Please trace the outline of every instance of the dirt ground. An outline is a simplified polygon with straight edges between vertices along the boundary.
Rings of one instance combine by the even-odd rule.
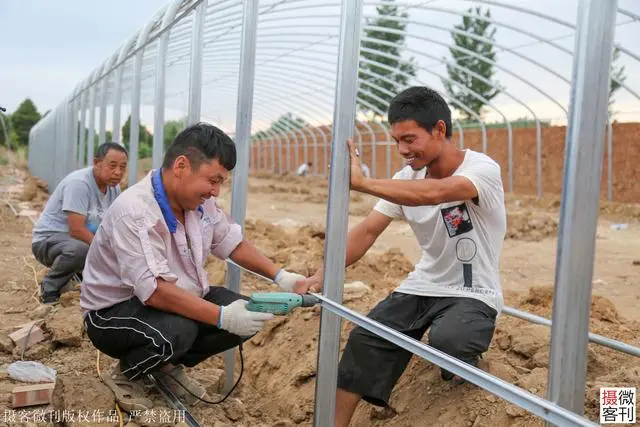
[[[103,355],[99,358],[82,329],[77,289],[63,294],[63,303],[48,312],[37,303],[37,283],[47,271],[30,255],[31,222],[47,198],[37,180],[25,176],[24,170],[0,169],[0,199],[10,201],[16,213],[3,203],[0,209],[0,349],[0,425],[48,425],[35,422],[38,411],[67,411],[66,425],[118,425],[113,396],[98,378],[96,368],[104,369],[114,361]],[[244,346],[244,375],[237,389],[225,403],[212,406],[202,404],[190,409],[204,426],[275,426],[312,425],[320,312],[317,308],[299,309],[288,316],[279,316]],[[274,261],[302,274],[311,274],[322,262],[326,213],[327,182],[320,178],[311,178],[251,176],[249,183],[246,235]],[[392,411],[380,411],[367,404],[360,404],[353,421],[353,426],[524,426],[544,424],[538,418],[470,384],[455,387],[440,380],[438,367],[414,357],[392,394]],[[640,313],[637,309],[640,292],[635,278],[640,270],[640,208],[635,205],[603,205],[598,227],[590,331],[640,346]],[[555,262],[558,200],[508,196],[509,228],[503,251],[501,270],[507,305],[550,318]],[[546,395],[549,342],[549,329],[504,315],[500,316],[490,349],[484,356],[487,371],[542,397]],[[397,285],[420,255],[409,226],[396,220],[364,259],[347,269],[346,282],[360,281],[367,285],[363,291],[345,293],[345,305],[364,314]],[[45,332],[45,339],[25,351],[23,359],[38,361],[58,371],[53,405],[37,407],[25,412],[11,411],[11,391],[18,383],[5,374],[8,365],[22,357],[22,348],[15,348],[6,335],[35,319]],[[597,422],[599,386],[640,386],[640,360],[591,343],[589,347],[585,415]],[[222,382],[222,357],[214,357],[192,370],[214,397]],[[183,425],[156,395],[156,412],[140,415],[128,425]],[[351,193],[349,227],[355,225],[375,202],[371,198]],[[274,286],[244,273],[243,292],[275,290]],[[207,266],[212,284],[224,283],[224,263],[212,258]],[[342,345],[353,325],[343,321]],[[228,187],[221,202],[230,207]]]

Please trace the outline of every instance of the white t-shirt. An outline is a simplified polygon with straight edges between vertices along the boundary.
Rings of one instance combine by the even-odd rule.
[[[371,174],[370,175],[370,170],[368,166],[366,164],[362,163],[361,164],[361,168],[364,176],[368,178]]]
[[[309,173],[310,169],[308,165],[309,164],[303,163],[304,164],[300,165],[297,171],[297,175],[300,176],[305,176]]]
[[[478,199],[445,203],[433,206],[402,206],[380,199],[373,209],[392,218],[404,218],[410,225],[422,250],[422,257],[413,270],[395,291],[404,293],[426,296],[449,297],[469,297],[481,300],[500,313],[504,304],[500,281],[499,268],[500,255],[506,231],[506,212],[500,166],[487,155],[467,149],[462,163],[453,175],[466,177],[476,186],[479,195]],[[426,168],[416,171],[407,166],[395,174],[393,180],[425,179]]]

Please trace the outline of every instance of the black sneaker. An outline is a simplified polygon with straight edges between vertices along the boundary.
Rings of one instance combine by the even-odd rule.
[[[58,303],[60,298],[60,294],[57,292],[46,292],[40,295],[40,301],[44,304],[54,304]]]
[[[42,286],[42,282],[40,285],[41,294],[40,292],[40,302],[44,304],[54,304],[58,302],[59,302],[60,296],[60,292],[56,291],[50,291],[44,292]]]

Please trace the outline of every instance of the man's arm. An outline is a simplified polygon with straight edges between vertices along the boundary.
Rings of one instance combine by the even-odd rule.
[[[244,268],[272,279],[274,279],[279,269],[280,268],[276,265],[260,251],[248,241],[243,239],[231,253],[229,258]]]
[[[110,247],[116,255],[119,269],[119,277],[123,284],[132,288],[134,294],[142,303],[163,311],[173,313],[208,324],[216,325],[219,319],[219,306],[192,294],[177,286],[178,277],[171,272],[168,264],[165,245],[163,239],[153,227],[149,225],[141,218],[135,218],[129,215],[124,215],[114,222],[110,232]],[[98,246],[93,254],[87,258],[87,263],[100,262],[99,253],[104,239],[94,242]]]
[[[67,215],[67,220],[69,231],[69,235],[74,238],[82,241],[90,245],[95,234],[88,230],[86,226],[86,218],[89,208],[90,203],[91,191],[86,183],[80,180],[72,180],[65,187],[63,195],[62,209]]]
[[[478,195],[477,189],[470,179],[462,176],[453,176],[441,179],[431,179],[427,178],[420,180],[392,179],[375,179],[369,178],[364,175],[359,157],[352,140],[348,140],[351,165],[350,172],[350,186],[353,190],[373,195],[394,204],[402,206],[416,206],[435,205],[452,201],[475,199]]]
[[[452,176],[441,179],[432,179],[426,178],[422,180],[376,179],[366,178],[356,186],[351,186],[355,190],[372,195],[402,206],[414,206],[435,205],[452,201],[475,199],[478,195],[477,189],[468,178],[461,176]]]
[[[347,237],[346,257],[345,268],[353,264],[362,258],[375,242],[379,236],[389,225],[394,219],[373,209],[364,220],[350,230]],[[303,285],[294,287],[294,291],[300,293],[305,293],[308,291],[317,292],[322,289],[323,277],[323,267],[320,267],[314,275],[307,279]]]
[[[157,277],[157,287],[151,295],[146,301],[145,304],[160,310],[180,315],[187,318],[207,324],[214,325],[218,323],[220,311],[220,307],[202,298],[195,296],[180,288],[173,283]]]
[[[85,224],[85,216],[78,213],[71,212],[67,212],[67,218],[69,230],[69,236],[82,241],[90,245],[95,235],[90,231],[88,229]]]

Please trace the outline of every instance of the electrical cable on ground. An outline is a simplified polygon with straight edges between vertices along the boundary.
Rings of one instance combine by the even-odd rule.
[[[119,421],[119,427],[123,427],[124,425],[124,418],[122,414],[122,412],[117,402],[115,404],[115,409],[118,415]],[[101,379],[100,371],[100,354],[101,354],[99,350],[96,350],[96,370],[99,378]]]

